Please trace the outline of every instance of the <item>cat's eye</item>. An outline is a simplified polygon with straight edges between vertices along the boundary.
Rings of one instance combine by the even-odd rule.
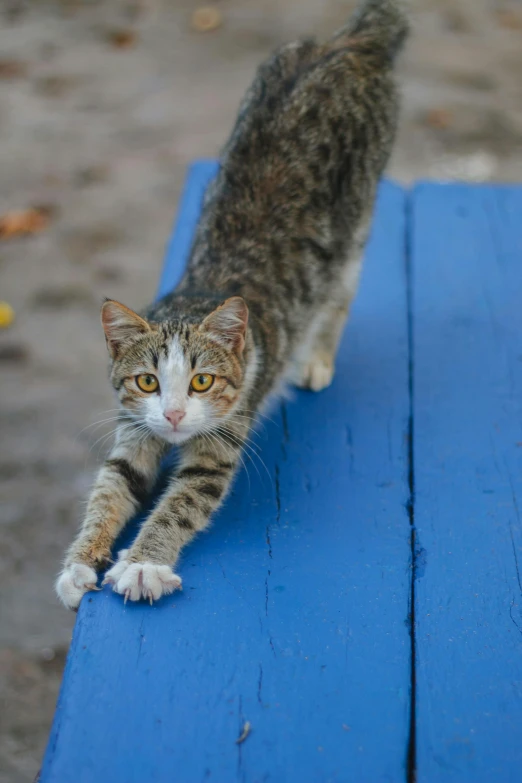
[[[159,383],[157,378],[151,374],[141,374],[136,377],[136,384],[140,390],[147,393],[151,393],[157,391],[159,387]]]
[[[209,390],[213,384],[215,377],[212,375],[203,373],[198,375],[194,376],[191,382],[191,387],[194,391],[199,392],[204,392]]]

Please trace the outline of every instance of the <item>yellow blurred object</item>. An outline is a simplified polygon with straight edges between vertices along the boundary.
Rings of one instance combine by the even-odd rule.
[[[6,302],[0,301],[0,328],[7,328],[13,323],[15,315],[12,307]]]
[[[223,19],[222,13],[218,9],[211,6],[198,8],[192,15],[192,28],[199,32],[209,32],[214,30],[221,26]]]

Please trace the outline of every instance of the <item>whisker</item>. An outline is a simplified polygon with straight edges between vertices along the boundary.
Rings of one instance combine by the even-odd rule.
[[[249,487],[249,493],[251,490],[251,482],[249,473],[248,468],[242,456],[240,448],[237,453],[237,456],[243,467],[247,476],[248,483]],[[225,442],[221,440],[218,433],[213,431],[206,434],[210,437],[217,440],[218,443],[224,443],[224,445],[230,445]]]
[[[88,454],[90,454],[94,448],[98,443],[102,442],[110,437],[116,433],[122,433],[131,428],[137,427],[133,421],[129,423],[115,427],[107,433],[103,435],[95,441],[89,449]],[[100,450],[98,449],[98,455]]]
[[[254,459],[253,460],[254,455],[260,461],[268,476],[271,484],[273,487],[273,479],[265,463],[251,444],[249,444],[247,440],[241,442],[237,434],[219,425],[214,431],[220,432],[226,437],[232,438],[238,448],[244,448],[246,456],[248,456],[256,469],[261,480],[261,475]]]
[[[145,425],[141,425],[137,428],[137,432],[139,435],[139,437],[134,445],[134,449],[133,454],[135,455],[142,446],[150,436],[150,432],[149,428]]]
[[[243,445],[245,449],[246,449],[260,461],[266,472],[269,478],[271,484],[273,487],[273,480],[271,475],[264,461],[256,449],[260,447],[256,444],[251,444],[248,440],[248,438],[245,438]],[[228,434],[234,434],[233,432]]]
[[[93,427],[98,427],[104,424],[110,423],[111,422],[120,420],[125,417],[121,416],[116,416],[112,417],[92,423],[87,425],[79,431],[76,437],[78,437],[85,431]]]
[[[245,422],[248,422],[249,429],[254,435],[260,436],[260,433],[256,432],[256,427],[262,427],[265,435],[265,441],[267,438],[267,427],[265,423],[254,418],[240,414],[234,413],[229,417],[231,418],[224,420],[233,422],[235,420],[241,420],[242,426],[247,426]]]
[[[202,431],[201,435],[204,439],[205,441],[212,450],[215,456],[217,461],[221,460],[220,459],[220,456],[218,452],[217,448],[213,440],[208,433],[203,433]]]
[[[208,436],[210,436],[217,440],[219,444],[229,448],[232,445],[235,448],[240,448],[240,444],[234,442],[230,445],[230,442],[225,441],[224,438],[217,438],[218,433],[214,425],[210,425],[204,429],[204,433]],[[245,467],[246,470],[246,464]]]
[[[266,419],[276,426],[279,426],[279,423],[269,416],[263,413],[262,411],[258,410],[253,410],[244,408],[240,405],[240,409],[242,412],[249,413],[253,414],[255,416],[259,416],[265,419]]]
[[[251,416],[240,413],[235,412],[230,415],[230,418],[226,419],[228,421],[232,421],[235,419],[241,419],[249,422],[251,426],[262,426],[266,431],[266,424],[255,416]]]

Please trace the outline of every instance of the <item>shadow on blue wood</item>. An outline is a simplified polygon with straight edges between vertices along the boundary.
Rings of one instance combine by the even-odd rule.
[[[90,783],[100,779],[118,783],[181,783],[242,781],[372,783],[405,780],[409,727],[410,641],[408,623],[410,576],[410,531],[407,511],[408,349],[405,267],[405,196],[398,186],[383,184],[361,286],[340,351],[336,378],[331,388],[320,394],[296,393],[294,401],[277,407],[254,435],[261,459],[252,455],[213,526],[184,553],[179,571],[185,581],[183,594],[166,597],[156,605],[124,603],[108,590],[86,596],[81,604],[41,779],[42,783]],[[177,281],[186,258],[205,186],[216,170],[214,162],[192,167],[160,289],[162,294]],[[246,720],[253,726],[243,744],[235,744]]]

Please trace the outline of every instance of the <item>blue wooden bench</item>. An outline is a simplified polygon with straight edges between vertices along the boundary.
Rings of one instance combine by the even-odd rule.
[[[235,489],[210,530],[185,551],[181,566],[185,589],[154,606],[127,604],[108,590],[87,595],[81,604],[41,777],[42,783],[233,783],[395,783],[406,781],[424,783],[518,783],[522,776],[522,188],[423,184],[408,192],[387,181],[382,185],[360,290],[340,352],[336,378],[331,388],[320,394],[296,392],[294,402],[280,405],[258,431],[259,455],[237,479]],[[214,162],[198,162],[191,168],[160,285],[161,295],[177,283],[187,258],[204,190],[217,169]]]

